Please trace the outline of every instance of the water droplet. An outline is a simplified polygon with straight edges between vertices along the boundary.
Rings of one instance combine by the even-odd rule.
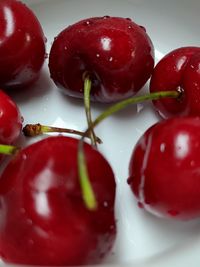
[[[132,183],[133,177],[131,175],[129,178],[128,176],[127,183],[130,185]]]
[[[174,210],[170,210],[169,209],[168,214],[174,217],[178,215],[180,213],[178,211]]]
[[[27,219],[27,223],[28,225],[32,225],[33,223],[34,222],[30,219]]]
[[[92,22],[89,20],[88,20],[84,22],[84,25],[88,26],[91,25]]]
[[[110,230],[114,230],[115,228],[115,226],[114,225],[110,225]]]
[[[25,154],[23,154],[22,157],[23,160],[26,160],[27,159],[27,155]]]
[[[110,57],[109,60],[111,63],[113,61],[113,57]]]
[[[140,25],[139,27],[146,32],[146,28]]]
[[[160,151],[163,153],[164,152],[166,147],[165,143],[162,143],[160,146]]]
[[[107,19],[111,17],[107,15],[102,17],[104,18],[102,19]]]
[[[66,45],[64,48],[64,50],[67,50],[68,49]]]
[[[128,29],[132,29],[133,28],[130,24],[128,27]]]
[[[96,56],[98,59],[100,56],[100,54],[97,53]]]
[[[31,239],[28,241],[29,245],[33,245],[34,243],[35,242]]]
[[[24,117],[22,115],[21,117],[21,121],[23,124],[24,120]]]
[[[24,214],[25,213],[25,209],[23,208],[21,208],[20,211],[21,214]]]
[[[144,207],[143,203],[139,202],[138,203],[138,207],[142,209],[144,208]]]
[[[193,167],[195,166],[195,162],[193,160],[190,162],[190,166]]]
[[[104,207],[108,207],[108,202],[106,201],[104,201],[103,205]]]

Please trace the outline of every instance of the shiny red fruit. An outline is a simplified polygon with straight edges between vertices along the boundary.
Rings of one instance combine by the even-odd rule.
[[[173,116],[194,115],[200,115],[200,47],[183,47],[175,50],[166,55],[156,66],[152,75],[150,85],[150,91],[153,92],[174,90],[178,90],[182,92],[182,96],[178,99],[163,99],[157,100],[153,102],[156,109],[163,118],[169,118]]]
[[[11,144],[16,141],[20,134],[22,126],[22,118],[19,110],[17,106],[11,98],[1,90],[0,91],[0,144]]]
[[[72,265],[91,264],[95,263],[102,259],[110,250],[115,239],[116,231],[116,227],[114,215],[115,185],[114,175],[110,166],[100,153],[87,144],[84,147],[90,180],[97,200],[98,206],[97,211],[90,211],[85,206],[80,188],[80,184],[77,167],[77,152],[78,140],[61,136],[48,138],[27,147],[17,154],[9,164],[5,170],[0,180],[0,256],[4,261],[12,263],[35,265],[61,265],[68,266]]]
[[[51,76],[57,86],[63,90],[67,95],[80,98],[83,98],[83,79],[85,74],[89,74],[92,80],[92,84],[91,99],[100,102],[112,102],[127,98],[134,95],[146,82],[152,73],[154,65],[154,49],[151,41],[144,28],[138,25],[129,19],[105,16],[106,17],[97,17],[86,19],[66,28],[56,37],[50,52],[49,65]]]
[[[40,24],[38,20],[31,10],[26,5],[19,1],[13,0],[1,0],[0,3],[0,69],[0,87],[4,89],[16,87],[24,87],[29,85],[37,79],[45,58],[45,38]]]
[[[200,217],[200,159],[199,155],[200,147],[200,117],[181,117],[162,121],[149,128],[140,139],[136,145],[132,155],[129,167],[129,177],[128,181],[133,192],[139,202],[139,206],[156,215],[180,219],[191,219]]]

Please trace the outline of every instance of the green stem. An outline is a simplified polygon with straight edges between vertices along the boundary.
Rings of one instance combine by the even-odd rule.
[[[15,146],[10,145],[6,145],[0,144],[0,154],[9,155],[13,155],[17,153],[17,152],[21,149]]]
[[[181,97],[182,93],[177,91],[160,91],[162,92],[158,92],[145,95],[136,97],[132,97],[119,102],[113,105],[100,114],[92,123],[85,132],[79,142],[78,153],[78,163],[80,182],[84,201],[87,208],[91,210],[96,210],[98,205],[95,196],[89,177],[87,168],[87,164],[85,158],[83,145],[85,136],[96,126],[105,119],[111,115],[123,109],[132,104],[135,104],[151,100],[157,100],[163,98],[174,98],[178,99]],[[89,191],[89,198],[87,195]]]
[[[87,166],[85,158],[84,153],[79,153],[78,151],[78,156],[79,168],[78,168],[80,180],[80,187],[81,185],[83,199],[86,206],[89,210],[96,210],[97,208],[97,203],[95,195],[91,184],[89,178]],[[82,151],[83,151],[83,142],[79,142],[79,150]]]
[[[85,80],[84,78],[84,103],[86,116],[87,120],[88,128],[90,128],[89,134],[91,141],[91,142],[94,147],[97,147],[96,136],[92,127],[91,128],[92,123],[91,110],[91,103],[90,99],[91,89],[92,83],[89,77],[86,76]]]
[[[119,102],[113,105],[100,114],[93,122],[91,126],[93,128],[99,124],[102,121],[111,115],[123,109],[132,104],[136,104],[147,101],[152,100],[158,100],[164,98],[175,98],[177,99],[181,97],[181,92],[175,91],[160,91],[162,92],[157,92],[141,96],[136,97],[132,97]],[[88,128],[85,132],[85,134],[83,138],[88,134],[88,131],[90,131],[90,128]]]

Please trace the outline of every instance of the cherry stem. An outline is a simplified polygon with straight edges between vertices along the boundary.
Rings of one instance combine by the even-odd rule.
[[[88,128],[90,128],[89,134],[91,141],[92,145],[95,147],[97,147],[96,136],[92,127],[89,127],[92,125],[91,108],[91,103],[90,98],[92,83],[88,75],[87,74],[84,80],[84,103],[86,116],[87,120]]]
[[[0,154],[9,155],[14,155],[21,149],[15,146],[10,145],[6,145],[0,144]]]
[[[78,151],[78,165],[80,181],[83,198],[86,207],[90,210],[96,210],[98,206],[98,205],[89,177],[88,172],[87,165],[84,153],[84,149],[83,145],[84,143],[84,139],[92,129],[96,126],[102,121],[111,115],[123,109],[132,104],[135,104],[151,100],[158,100],[162,98],[174,98],[178,99],[181,97],[182,93],[178,91],[160,91],[162,92],[157,92],[136,97],[132,97],[121,101],[111,106],[103,112],[91,123],[89,127],[81,138],[79,142]]]
[[[86,160],[85,157],[83,150],[83,146],[84,142],[79,142],[78,151],[78,169],[80,180],[80,184],[82,192],[82,194],[85,205],[87,208],[88,209],[92,211],[97,209],[97,203],[94,191],[93,190],[89,177]],[[82,141],[83,139],[85,137],[82,137]]]
[[[46,133],[54,133],[52,132],[61,133],[66,133],[73,134],[81,136],[85,135],[84,134],[83,132],[77,130],[64,128],[50,126],[42,125],[38,123],[39,124],[28,124],[24,126],[23,131],[24,135],[28,137],[32,137]],[[95,142],[99,144],[103,143],[102,142],[101,139],[95,136]],[[88,134],[85,136],[89,138],[91,136]]]

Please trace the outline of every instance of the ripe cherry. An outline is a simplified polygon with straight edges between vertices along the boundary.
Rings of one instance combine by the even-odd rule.
[[[181,91],[181,97],[174,99],[169,98],[153,101],[154,105],[156,109],[163,118],[169,118],[173,116],[194,115],[200,115],[200,52],[200,47],[183,47],[172,51],[163,58],[156,66],[152,75],[150,85],[150,91],[153,92],[173,90],[176,91]]]
[[[38,20],[31,10],[22,2],[14,0],[0,0],[0,19],[1,23],[0,28],[0,87],[4,89],[16,87],[24,87],[34,82],[37,78],[45,58],[45,38],[40,24]]]
[[[0,144],[11,144],[15,142],[19,136],[21,131],[22,125],[22,118],[19,110],[17,106],[10,97],[1,90],[0,91],[0,140]],[[0,156],[0,161],[2,158],[2,156]]]
[[[138,25],[129,19],[104,16],[106,17],[96,17],[83,20],[63,30],[55,39],[50,52],[49,61],[49,67],[52,78],[57,86],[70,96],[81,98],[83,97],[83,87],[85,74],[88,74],[92,82],[91,99],[95,101],[104,102],[112,102],[127,98],[134,95],[146,82],[152,73],[154,65],[154,49],[151,41],[144,28]]]
[[[139,140],[135,147],[130,161],[129,170],[129,177],[128,182],[134,194],[138,200],[139,206],[156,215],[180,219],[191,219],[200,217],[200,159],[199,155],[200,145],[200,117],[176,117],[160,122],[149,128]]]
[[[90,179],[98,204],[97,209],[92,211],[86,208],[83,199],[80,187],[77,163],[77,156],[78,140],[72,138],[58,136],[60,137],[50,137],[29,146],[17,153],[4,171],[0,180],[0,255],[5,262],[22,264],[39,265],[71,265],[92,264],[97,262],[109,252],[115,239],[116,229],[114,214],[115,186],[114,175],[110,166],[104,158],[98,151],[88,144],[84,144],[84,150]]]

